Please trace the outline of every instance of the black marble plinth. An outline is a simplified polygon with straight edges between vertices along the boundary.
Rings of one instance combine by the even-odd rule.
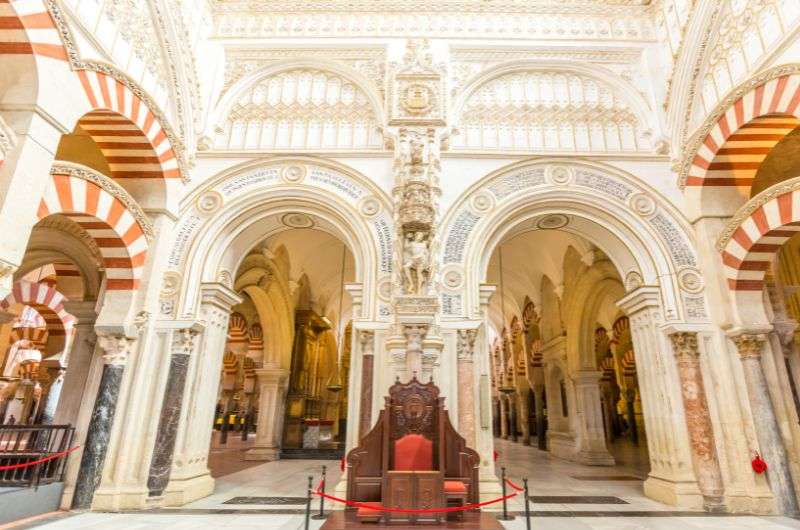
[[[106,455],[124,371],[124,365],[112,365],[108,364],[104,367],[93,411],[89,425],[72,503],[72,509],[90,509],[95,491],[100,481]]]
[[[164,396],[157,434],[148,477],[149,496],[161,496],[169,481],[182,405],[189,362],[189,354],[172,354],[167,383]]]

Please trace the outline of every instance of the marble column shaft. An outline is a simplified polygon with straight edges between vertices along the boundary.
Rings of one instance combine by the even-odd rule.
[[[778,510],[784,514],[796,514],[798,510],[797,498],[789,466],[789,461],[769,393],[766,380],[761,363],[761,354],[767,338],[764,334],[741,334],[733,338],[740,355],[757,436],[762,456],[769,466],[767,477],[775,497]]]
[[[125,337],[100,337],[101,347],[106,351],[105,362],[87,434],[72,502],[72,509],[90,509],[95,491],[100,482],[113,424],[131,340]]]
[[[258,380],[260,400],[258,411],[258,420],[256,434],[253,447],[246,452],[244,460],[258,460],[271,461],[279,458],[280,448],[281,428],[284,420],[283,399],[283,391],[286,379],[291,375],[285,370],[275,367],[255,370]]]
[[[60,370],[54,373],[52,381],[50,381],[44,398],[44,402],[41,408],[40,423],[47,425],[53,424],[56,412],[62,391],[64,380],[64,372]]]
[[[191,353],[193,349],[196,331],[189,329],[175,331],[177,339],[173,344],[173,352],[171,356],[167,382],[164,393],[163,401],[149,473],[147,485],[149,492],[149,496],[160,496],[168,484],[174,455],[177,434],[186,386],[186,381]]]
[[[360,439],[368,433],[372,425],[373,388],[374,372],[374,332],[363,330],[359,332],[360,345],[362,358],[362,367],[361,369],[362,375],[360,405],[359,408],[358,438]]]
[[[536,421],[537,447],[541,450],[547,450],[547,442],[545,430],[544,407],[544,393],[545,395],[544,384],[538,385],[534,388],[535,409]]]
[[[719,511],[724,509],[723,501],[724,487],[714,437],[714,433],[708,406],[700,365],[697,332],[675,332],[670,337],[677,360],[686,420],[692,452],[692,458],[699,487],[704,500],[704,506],[707,511]]]
[[[468,447],[474,447],[476,442],[475,435],[475,400],[474,377],[474,364],[473,359],[475,342],[477,335],[477,330],[459,330],[458,335],[457,361],[458,367],[457,379],[458,387],[458,429],[465,439]]]
[[[504,439],[508,439],[509,434],[508,425],[508,400],[505,395],[501,395],[499,399],[500,399],[500,417],[501,437]]]
[[[614,465],[614,459],[608,452],[603,424],[603,415],[599,384],[602,373],[598,371],[579,371],[574,374],[573,379],[575,387],[576,406],[581,424],[579,428],[582,434],[578,440],[578,457],[580,462],[589,465]]]

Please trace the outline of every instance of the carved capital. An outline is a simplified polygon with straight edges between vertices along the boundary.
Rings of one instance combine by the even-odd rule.
[[[471,362],[473,359],[475,342],[477,335],[477,329],[462,330],[458,330],[457,355],[458,362]]]
[[[190,355],[193,353],[199,332],[194,329],[189,328],[185,329],[180,329],[175,331],[173,335],[172,350],[172,355]]]
[[[374,355],[374,338],[375,334],[374,331],[368,330],[359,330],[359,342],[361,350],[362,355]]]
[[[669,335],[675,355],[679,362],[694,362],[698,361],[699,355],[697,332],[676,332]]]
[[[103,352],[103,359],[105,364],[115,366],[124,366],[127,362],[135,340],[124,335],[98,335],[98,342]]]
[[[423,350],[422,342],[427,334],[429,328],[428,324],[405,324],[403,327],[403,333],[407,341],[407,352],[422,352]]]
[[[733,340],[738,350],[741,360],[750,359],[759,359],[762,353],[763,347],[766,342],[766,335],[762,333],[746,333],[733,337]]]

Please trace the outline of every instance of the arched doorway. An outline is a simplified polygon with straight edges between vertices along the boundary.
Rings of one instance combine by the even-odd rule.
[[[602,164],[553,159],[516,164],[493,173],[467,191],[448,212],[443,231],[443,273],[449,285],[444,313],[485,318],[485,347],[506,328],[509,346],[514,343],[513,318],[525,314],[525,297],[532,299],[539,313],[538,330],[542,344],[532,344],[527,365],[544,374],[527,383],[529,388],[541,384],[546,390],[547,445],[563,456],[595,465],[608,465],[614,461],[607,448],[600,383],[604,376],[603,359],[598,359],[594,334],[600,326],[610,331],[623,315],[629,319],[632,348],[621,354],[622,388],[627,370],[633,411],[617,410],[630,441],[634,423],[648,452],[650,470],[643,485],[647,495],[667,503],[686,506],[719,505],[721,481],[717,458],[699,459],[705,448],[698,446],[690,432],[700,425],[711,430],[711,416],[707,405],[699,410],[701,422],[687,423],[684,392],[697,383],[695,376],[679,367],[673,354],[672,339],[708,326],[704,297],[691,237],[685,221],[670,205],[636,179]],[[551,238],[520,251],[519,264],[509,273],[504,297],[493,267],[499,267],[499,253],[514,237]],[[481,428],[477,443],[481,452],[492,451],[491,431]],[[479,370],[491,374],[488,354]],[[552,366],[549,373],[542,370],[549,354]],[[696,368],[698,350],[695,343],[693,362]],[[559,247],[556,259],[549,254]]]

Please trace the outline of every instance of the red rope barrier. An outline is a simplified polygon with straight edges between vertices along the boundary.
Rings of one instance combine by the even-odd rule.
[[[524,489],[513,483],[510,479],[506,479],[506,481],[512,488],[518,492],[520,492],[524,491]]]
[[[4,471],[18,469],[35,466],[46,462],[64,457],[77,450],[80,446],[78,445],[60,453],[57,453],[36,461],[21,464],[17,464],[4,466],[0,466],[0,471]],[[6,457],[12,457],[16,455],[7,455]]]
[[[376,511],[396,513],[445,513],[470,510],[497,503],[516,496],[518,492],[513,493],[496,499],[480,503],[472,504],[456,507],[451,507],[439,509],[414,509],[392,508],[379,507],[373,506],[359,502],[351,501],[343,499],[317,491],[315,494],[322,496],[330,500],[342,503],[348,506],[368,509]]]
[[[321,493],[325,483],[325,479],[321,479],[315,493]]]

